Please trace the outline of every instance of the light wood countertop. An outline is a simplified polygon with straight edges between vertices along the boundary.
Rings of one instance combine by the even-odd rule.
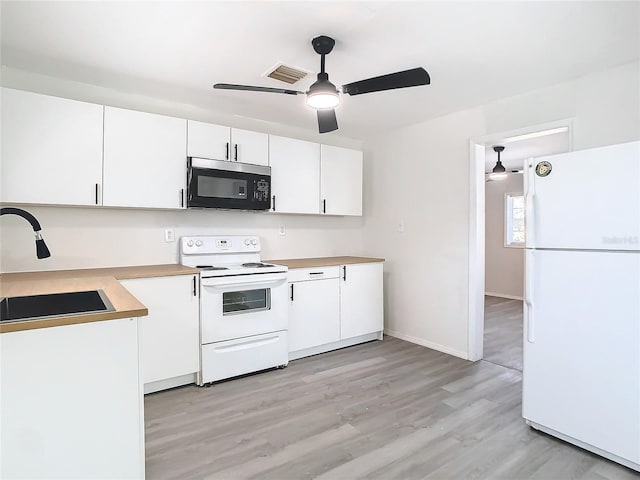
[[[290,269],[323,267],[328,266],[334,266],[354,264],[365,263],[371,263],[384,262],[385,260],[381,258],[358,257],[352,256],[340,256],[336,257],[305,258],[295,259],[264,260],[265,263],[271,263],[281,265],[285,265]]]
[[[122,318],[138,317],[148,315],[148,309],[132,295],[118,280],[137,278],[197,274],[199,270],[181,265],[171,264],[167,265],[157,265],[54,271],[10,273],[0,275],[0,297],[11,297],[93,290],[102,289],[116,311],[53,317],[43,319],[0,323],[0,333],[67,325]]]

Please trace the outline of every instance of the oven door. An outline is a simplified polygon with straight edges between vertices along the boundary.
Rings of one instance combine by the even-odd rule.
[[[268,210],[270,206],[270,190],[271,184],[270,167],[204,159],[189,158],[187,177],[187,207],[196,207],[254,210]]]
[[[201,280],[201,343],[205,344],[284,330],[288,330],[287,273],[275,273],[205,278]]]

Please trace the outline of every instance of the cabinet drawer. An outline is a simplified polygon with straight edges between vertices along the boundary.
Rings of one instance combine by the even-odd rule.
[[[323,267],[306,268],[298,269],[293,269],[288,271],[288,282],[292,282],[333,278],[338,278],[340,273],[340,266],[325,266]]]

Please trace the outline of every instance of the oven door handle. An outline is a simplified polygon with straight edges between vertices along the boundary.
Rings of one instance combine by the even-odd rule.
[[[252,279],[248,281],[246,280],[228,279],[222,280],[218,278],[214,281],[207,279],[202,279],[201,286],[205,288],[210,288],[223,289],[239,287],[248,287],[261,286],[267,288],[272,288],[281,285],[287,281],[286,275],[281,277],[269,279]]]

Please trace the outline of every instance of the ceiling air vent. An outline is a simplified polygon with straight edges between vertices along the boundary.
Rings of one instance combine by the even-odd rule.
[[[267,73],[266,76],[289,84],[293,84],[297,82],[306,76],[309,72],[302,69],[298,67],[294,67],[286,65],[279,63]]]

